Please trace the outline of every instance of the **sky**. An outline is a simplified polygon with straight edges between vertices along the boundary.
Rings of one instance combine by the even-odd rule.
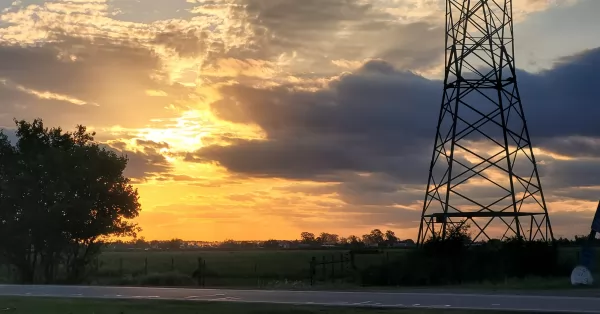
[[[400,238],[416,238],[441,98],[444,57],[444,0],[52,0],[0,0],[0,126],[10,133],[13,119],[42,118],[46,125],[70,129],[81,123],[97,133],[96,140],[130,157],[126,173],[139,191],[142,210],[138,220],[146,239],[216,240],[295,239],[304,231],[362,235],[374,228],[393,229]],[[518,80],[555,237],[587,233],[600,193],[600,108],[596,94],[600,77],[600,23],[595,12],[600,12],[600,0],[514,0]]]

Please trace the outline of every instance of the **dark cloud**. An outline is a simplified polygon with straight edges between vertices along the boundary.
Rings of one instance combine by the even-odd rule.
[[[173,25],[169,25],[166,30],[160,33],[156,34],[152,42],[154,44],[162,45],[175,51],[183,58],[194,57],[202,55],[206,52],[208,45],[205,32],[197,28],[187,29],[177,29],[177,26]]]
[[[332,0],[328,1],[310,0],[299,1],[293,0],[237,0],[231,11],[233,19],[243,21],[238,27],[230,30],[231,33],[245,36],[251,33],[249,44],[239,49],[235,48],[225,51],[217,48],[210,49],[218,52],[214,57],[225,54],[229,57],[244,59],[249,58],[265,60],[274,60],[285,54],[287,58],[296,55],[291,71],[295,73],[331,73],[340,69],[331,62],[344,59],[351,61],[382,58],[401,68],[412,69],[426,69],[439,63],[443,58],[443,24],[435,25],[426,22],[400,23],[397,17],[372,4],[354,0]]]
[[[130,178],[135,182],[143,181],[151,177],[169,176],[168,172],[172,171],[172,167],[163,155],[158,152],[161,147],[161,143],[138,140],[136,145],[142,146],[142,150],[138,150],[132,151],[127,149],[125,143],[117,141],[112,142],[108,145],[102,144],[106,148],[114,151],[119,154],[125,155],[128,159],[128,163],[124,173],[126,177]]]
[[[43,117],[51,124],[66,125],[75,122],[83,124],[106,125],[115,125],[127,123],[128,127],[144,126],[149,119],[166,117],[170,113],[163,109],[171,104],[178,105],[190,95],[190,89],[179,85],[167,83],[160,59],[149,50],[132,43],[115,43],[108,39],[96,38],[92,40],[71,38],[57,35],[56,41],[34,46],[8,45],[0,45],[0,81],[0,89],[4,95],[0,105],[1,122],[14,117],[28,119]],[[147,94],[148,90],[166,93],[166,97],[155,97]]]
[[[317,188],[303,192],[315,194],[336,194],[346,205],[327,209],[347,213],[343,221],[373,226],[392,223],[398,227],[415,227],[420,212],[396,207],[422,201],[423,193],[421,182],[426,179],[439,101],[440,83],[398,71],[383,62],[370,62],[355,74],[344,76],[326,89],[315,92],[299,92],[286,87],[263,90],[237,86],[224,89],[227,98],[213,105],[213,109],[221,117],[234,122],[259,124],[268,134],[269,141],[240,142],[236,145],[225,147],[212,146],[200,152],[198,157],[217,161],[230,170],[250,175],[337,181],[337,185]],[[536,75],[521,73],[519,81],[534,145],[555,153],[587,159],[563,160],[542,154],[536,155],[548,201],[581,200],[596,201],[597,190],[574,188],[597,186],[600,182],[597,138],[600,129],[588,112],[593,111],[593,86],[588,85],[599,78],[590,77],[563,90],[561,80],[578,80],[579,65],[561,64],[555,70]],[[572,235],[574,228],[588,228],[591,214],[586,212],[566,213],[558,211],[551,215],[556,235]],[[497,188],[470,186],[464,194],[475,195],[480,203],[489,204],[501,197]],[[596,50],[568,62],[583,62],[588,72],[590,65],[600,69],[600,62],[591,62],[600,51]],[[531,167],[525,163],[526,159],[522,154],[516,165],[518,173],[531,173]],[[454,206],[469,205],[465,199],[454,198]],[[352,172],[376,172],[370,177],[352,175]],[[504,230],[503,222],[492,223],[493,228]],[[497,205],[504,207],[511,199]],[[569,97],[577,93],[574,101]]]
[[[239,123],[255,123],[262,127],[269,139],[263,141],[250,141],[238,140],[226,147],[210,146],[187,156],[190,161],[216,162],[233,172],[244,175],[320,181],[338,183],[324,187],[288,191],[312,194],[334,194],[348,206],[368,214],[378,213],[367,220],[375,222],[411,220],[419,212],[407,211],[407,218],[397,207],[422,202],[440,104],[441,83],[423,78],[408,72],[399,71],[386,62],[372,61],[354,73],[341,76],[328,87],[315,92],[299,91],[289,86],[261,89],[238,85],[225,87],[222,91],[225,97],[211,106],[215,114],[224,119]],[[537,74],[519,72],[519,79],[525,112],[534,145],[548,151],[565,155],[585,158],[566,160],[542,154],[536,156],[547,201],[559,201],[572,199],[594,200],[597,196],[591,188],[569,195],[578,187],[590,187],[600,185],[600,162],[597,145],[600,129],[595,120],[594,87],[592,83],[600,78],[600,49],[561,62],[555,69]],[[487,205],[498,199],[502,190],[492,187],[470,185],[463,193],[476,196],[477,201]],[[527,164],[525,155],[521,155],[515,167],[516,172],[530,175],[532,168]],[[556,213],[554,223],[562,228],[569,222]],[[452,201],[457,206],[469,205],[468,201],[458,197]],[[511,199],[496,205],[502,207]],[[372,173],[367,177],[356,173]],[[524,191],[524,187],[517,185],[517,190]],[[585,79],[579,82],[582,72]]]
[[[427,157],[430,153],[429,144],[433,128],[430,124],[413,122],[430,120],[437,112],[428,103],[437,101],[434,91],[437,84],[407,72],[396,72],[381,62],[373,62],[364,67],[358,74],[346,76],[333,84],[331,89],[315,92],[295,92],[284,86],[269,90],[263,90],[240,86],[227,87],[224,91],[226,98],[213,104],[214,111],[221,118],[239,123],[254,122],[260,125],[269,136],[270,141],[251,141],[239,140],[232,146],[209,146],[194,156],[188,156],[188,160],[215,160],[233,171],[259,176],[274,176],[290,178],[312,178],[337,172],[357,171],[390,173],[409,182],[423,182],[422,169],[430,163]],[[241,102],[240,106],[229,106],[235,102]],[[416,98],[410,95],[425,95]]]

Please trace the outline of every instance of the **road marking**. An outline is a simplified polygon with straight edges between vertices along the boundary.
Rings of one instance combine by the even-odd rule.
[[[235,301],[240,300],[240,298],[230,297],[222,297],[224,298],[209,299],[212,301]]]
[[[365,301],[363,302],[353,303],[354,305],[358,305],[371,303],[371,301]]]
[[[186,296],[188,297],[184,297],[184,299],[192,299],[201,298],[198,296]]]
[[[420,304],[414,304],[411,306],[420,306]]]

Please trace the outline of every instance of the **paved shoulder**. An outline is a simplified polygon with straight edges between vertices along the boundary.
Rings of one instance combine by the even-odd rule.
[[[293,304],[337,306],[353,306],[442,308],[514,311],[556,313],[600,313],[600,298],[563,296],[494,294],[414,292],[351,292],[305,291],[239,290],[163,288],[122,287],[76,286],[0,285],[0,295],[7,296],[83,297],[91,298],[181,300],[194,301],[224,301],[233,302]]]

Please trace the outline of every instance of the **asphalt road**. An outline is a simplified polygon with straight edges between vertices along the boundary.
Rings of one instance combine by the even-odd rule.
[[[492,310],[555,313],[600,313],[600,298],[588,297],[547,296],[496,294],[436,293],[422,292],[405,293],[373,292],[280,291],[250,290],[187,289],[177,288],[102,287],[92,286],[44,286],[0,285],[0,296],[29,296],[83,298],[136,299],[148,299],[204,301],[292,304],[299,305],[354,306],[389,307],[404,307]]]

